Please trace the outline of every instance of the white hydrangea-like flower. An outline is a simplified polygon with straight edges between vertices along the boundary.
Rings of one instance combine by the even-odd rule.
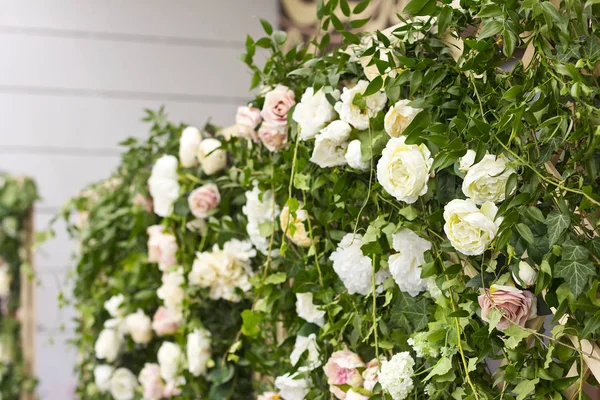
[[[300,367],[304,370],[313,370],[321,365],[319,348],[318,347],[315,334],[311,334],[308,336],[297,335],[294,349],[290,355],[291,364],[294,366],[298,363],[302,355],[308,351],[308,355],[306,359],[306,367]]]
[[[263,236],[260,229],[261,225],[266,226],[274,223],[276,217],[280,212],[280,208],[275,202],[272,191],[261,192],[256,184],[252,191],[245,192],[246,200],[246,204],[242,209],[243,214],[247,216],[248,221],[247,230],[250,240],[256,249],[264,255],[268,254],[269,242],[267,236]],[[276,257],[278,250],[273,250],[271,255]]]
[[[153,200],[154,212],[161,217],[166,217],[172,214],[174,202],[178,199],[180,186],[178,182],[178,175],[177,173],[178,161],[176,157],[171,155],[164,155],[157,160],[152,169],[151,175],[148,181],[149,191]]]
[[[433,159],[429,150],[424,144],[416,145],[409,145],[405,144],[406,137],[402,136],[389,140],[377,165],[377,178],[383,189],[398,200],[411,204],[417,201],[418,197],[426,194],[428,189],[428,183],[430,176],[430,170],[433,163]]]
[[[211,357],[211,334],[208,330],[202,329],[196,329],[191,333],[187,335],[187,352],[188,368],[191,374],[197,377],[206,374],[208,363]]]
[[[298,378],[298,373],[291,374],[286,374],[276,378],[274,384],[279,389],[281,398],[284,400],[305,400],[306,395],[309,394],[311,383],[307,378]]]
[[[473,200],[476,204],[480,205],[486,202],[492,202],[497,203],[505,200],[506,190],[506,186],[508,179],[515,171],[515,170],[507,166],[505,159],[501,156],[496,157],[490,154],[486,154],[481,161],[471,166],[468,170],[464,178],[462,186],[462,190],[465,195]]]
[[[180,310],[182,302],[184,298],[184,293],[183,286],[185,282],[184,272],[182,267],[179,267],[176,271],[162,273],[162,284],[157,291],[157,295],[163,302],[166,307],[172,310]]]
[[[359,130],[366,130],[369,126],[369,119],[375,116],[384,108],[387,101],[387,97],[383,92],[379,92],[364,98],[366,105],[366,110],[363,110],[353,103],[357,94],[363,94],[369,85],[369,81],[360,80],[353,88],[344,88],[340,98],[340,102],[336,103],[335,108],[339,115],[341,120],[350,124]]]
[[[180,140],[179,155],[179,159],[182,167],[186,168],[195,166],[199,163],[197,158],[199,145],[202,140],[202,136],[200,132],[197,128],[192,126],[187,126],[182,132]]]
[[[412,100],[404,100],[400,100],[393,106],[389,109],[384,119],[384,128],[390,137],[398,137],[402,135],[404,131],[422,109],[414,108],[408,105]]]
[[[370,293],[372,288],[372,276],[373,268],[371,259],[363,254],[361,248],[363,244],[361,234],[347,233],[343,238],[336,249],[329,257],[333,262],[333,269],[344,284],[350,294],[359,294],[366,295]],[[389,275],[388,270],[380,270],[376,275],[376,285],[382,284]]]
[[[453,247],[460,252],[466,255],[479,255],[483,253],[496,236],[501,222],[503,218],[497,218],[497,213],[498,209],[494,203],[490,202],[486,202],[479,209],[473,200],[469,199],[464,200],[458,199],[454,199],[445,206],[443,215],[445,220],[444,230]]]
[[[329,102],[326,96],[327,92],[337,101],[340,94],[338,90],[333,90],[330,88],[321,88],[315,93],[314,88],[310,87],[305,90],[300,102],[296,106],[292,115],[292,119],[298,123],[299,127],[299,138],[302,140],[308,140],[313,138],[325,127],[327,123],[335,119],[336,115],[334,108]]]
[[[214,299],[223,299],[235,302],[240,301],[241,297],[236,292],[236,287],[244,292],[253,288],[248,279],[253,275],[250,260],[257,254],[250,242],[233,239],[225,243],[222,250],[216,244],[211,252],[198,252],[188,277],[189,284],[198,286],[202,288],[210,288],[209,298]]]
[[[348,145],[345,156],[345,160],[349,166],[358,170],[365,171],[369,169],[370,165],[370,161],[363,161],[362,158],[361,145],[360,140],[356,139],[349,142]]]
[[[340,120],[333,122],[323,129],[316,139],[312,155],[310,161],[318,165],[322,168],[345,165],[346,161],[345,156],[348,145],[347,141],[351,132],[351,128],[349,124]]]
[[[399,253],[389,256],[389,270],[392,276],[398,285],[401,291],[409,293],[413,297],[427,289],[427,281],[421,278],[421,270],[420,266],[425,263],[424,253],[431,249],[431,243],[424,239],[408,228],[404,228],[393,234],[393,248]]]
[[[439,350],[435,343],[433,343],[427,339],[429,332],[418,332],[414,334],[406,342],[412,347],[415,352],[417,357],[422,358],[430,358],[428,357],[436,358],[439,354]]]
[[[379,382],[384,390],[390,394],[394,400],[402,400],[407,398],[414,388],[412,376],[414,375],[413,368],[415,363],[408,351],[394,354],[390,361],[386,360],[382,362],[379,377]]]
[[[299,317],[310,323],[316,324],[321,327],[324,325],[325,321],[324,317],[326,312],[318,309],[313,303],[313,293],[296,293],[296,311]]]

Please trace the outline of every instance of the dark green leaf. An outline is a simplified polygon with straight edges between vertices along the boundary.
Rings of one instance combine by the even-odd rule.
[[[485,39],[493,36],[499,33],[503,28],[503,24],[497,21],[491,21],[485,24],[481,30],[478,37],[479,40]]]

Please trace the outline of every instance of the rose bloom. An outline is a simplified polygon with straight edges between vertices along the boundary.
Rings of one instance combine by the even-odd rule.
[[[178,329],[181,324],[181,315],[161,305],[156,312],[153,317],[152,328],[159,336],[171,335],[175,333]]]
[[[348,385],[355,388],[362,387],[363,383],[363,377],[357,368],[363,368],[365,365],[358,355],[348,350],[342,350],[333,353],[323,368],[328,379],[328,383],[330,386],[330,391],[339,399],[346,399],[346,393],[337,386],[334,385]]]
[[[258,396],[257,400],[281,400],[281,397],[279,393],[275,392],[266,392],[261,395]]]
[[[479,255],[483,253],[496,236],[502,218],[497,218],[496,216],[498,209],[493,202],[487,202],[482,205],[480,210],[471,199],[464,200],[456,199],[449,202],[444,208],[444,217],[445,221],[444,230],[454,248],[465,255]]]
[[[282,85],[277,85],[274,89],[266,94],[264,104],[261,113],[262,117],[266,123],[275,126],[287,126],[287,116],[288,112],[295,104],[295,97],[294,92],[287,87]]]
[[[288,137],[287,131],[287,127],[275,125],[267,123],[263,123],[258,131],[258,137],[263,144],[268,150],[272,152],[276,152],[282,149],[286,146]]]
[[[370,398],[351,389],[350,389],[346,392],[346,396],[345,399],[348,400],[367,400]]]
[[[177,264],[176,254],[178,247],[175,236],[168,233],[164,233],[165,228],[161,225],[154,225],[147,228],[147,233],[149,236],[148,245],[147,243],[149,253],[148,257],[150,262],[157,262],[161,271],[167,270],[168,268]]]
[[[531,292],[527,291],[523,291],[510,286],[498,285],[492,285],[489,289],[485,289],[477,299],[481,308],[481,316],[484,321],[489,322],[488,313],[495,308],[502,312],[503,316],[495,327],[502,331],[506,329],[511,325],[511,321],[524,328],[526,321],[537,316],[537,300]]]
[[[414,108],[407,105],[412,101],[410,100],[401,100],[388,110],[384,120],[384,128],[390,137],[399,137],[422,109]]]
[[[127,330],[131,336],[132,340],[136,343],[141,344],[145,344],[149,343],[152,338],[152,323],[149,317],[139,308],[136,313],[132,313],[126,317],[125,322]]]
[[[318,165],[322,168],[346,165],[346,160],[345,156],[348,145],[347,141],[351,132],[351,126],[347,123],[340,120],[336,120],[323,129],[319,135],[317,135],[312,155],[310,161]]]
[[[300,208],[295,212],[296,216],[292,221],[292,214],[287,205],[282,209],[280,216],[280,226],[282,230],[291,241],[300,247],[311,247],[312,241],[306,231],[304,223],[308,218],[308,214],[304,209]]]
[[[477,204],[482,204],[489,201],[496,203],[504,201],[506,193],[506,186],[508,179],[515,171],[511,168],[507,166],[505,159],[501,156],[497,157],[487,153],[480,162],[469,167],[464,178],[462,189],[463,193]]]
[[[138,379],[142,387],[144,400],[159,400],[163,398],[164,388],[164,383],[160,374],[160,368],[158,364],[150,363],[146,363],[140,373]]]
[[[379,366],[379,362],[377,359],[373,359],[366,364],[366,369],[363,371],[362,376],[364,380],[363,387],[367,390],[372,391],[378,381]]]
[[[262,120],[261,116],[261,112],[258,108],[252,107],[242,106],[244,107],[238,107],[237,112],[235,119],[238,130],[242,135],[255,141],[258,139],[256,128]]]
[[[202,136],[199,130],[196,127],[190,126],[183,129],[182,135],[180,139],[179,158],[182,167],[186,168],[196,166],[198,162],[197,158],[198,148],[202,140]]]
[[[227,155],[225,150],[220,148],[221,146],[221,142],[214,138],[203,139],[198,148],[198,159],[203,170],[208,175],[212,175],[226,167],[227,163]]]
[[[129,369],[125,368],[118,368],[112,375],[109,386],[110,386],[110,393],[115,400],[133,400],[135,396],[135,392],[138,384],[137,380],[135,376]]]
[[[110,388],[110,379],[114,371],[113,367],[109,365],[99,365],[94,368],[93,374],[96,386],[101,393],[106,393]]]
[[[207,218],[210,211],[217,207],[221,201],[221,197],[217,185],[210,183],[193,190],[188,197],[188,203],[191,213],[197,218]]]

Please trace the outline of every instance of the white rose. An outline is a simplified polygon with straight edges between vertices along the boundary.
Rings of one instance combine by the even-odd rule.
[[[190,126],[184,129],[181,136],[180,140],[179,155],[179,159],[182,167],[186,168],[196,166],[198,162],[197,158],[198,150],[202,137],[200,131],[196,127]]]
[[[206,138],[200,144],[198,150],[198,158],[203,170],[207,175],[211,175],[225,168],[227,164],[227,157],[225,149],[220,149],[222,143],[218,140],[213,138]]]
[[[363,161],[362,159],[361,144],[359,140],[356,139],[349,142],[346,152],[345,157],[346,162],[349,166],[358,170],[365,171],[369,169],[370,165],[370,161]]]
[[[421,292],[427,289],[427,281],[421,278],[421,270],[420,266],[425,263],[424,253],[431,248],[431,243],[420,237],[414,232],[406,227],[393,234],[393,247],[398,253],[389,257],[389,270],[392,276],[398,285],[401,291],[406,292],[415,297]]]
[[[388,110],[384,120],[384,128],[390,137],[399,137],[422,109],[414,108],[407,105],[412,101],[410,100],[401,100]]]
[[[290,240],[298,246],[303,247],[309,247],[313,244],[310,236],[306,230],[304,223],[309,217],[307,212],[300,206],[298,210],[296,210],[294,219],[289,208],[286,204],[282,210],[280,216],[280,226],[282,230]]]
[[[108,300],[104,303],[104,307],[113,318],[118,318],[123,316],[123,312],[122,307],[124,300],[124,294],[119,294],[113,296]]]
[[[97,387],[100,392],[103,393],[107,392],[110,388],[110,380],[114,370],[113,366],[107,365],[100,365],[95,367],[93,372],[94,376],[94,380]]]
[[[473,150],[468,149],[466,154],[462,157],[460,158],[459,163],[459,170],[462,172],[466,173],[474,163],[476,156],[476,152]]]
[[[158,362],[160,366],[161,375],[164,380],[168,382],[176,378],[183,360],[182,359],[183,355],[181,349],[177,344],[170,342],[164,342],[159,349],[157,355]]]
[[[419,196],[426,195],[428,188],[427,184],[430,176],[429,172],[433,163],[429,149],[424,144],[416,145],[409,145],[405,144],[406,138],[402,136],[390,139],[382,153],[382,156],[377,165],[377,178],[379,182],[386,191],[398,200],[403,201],[409,204],[415,203]]]
[[[8,264],[3,262],[0,265],[0,298],[7,298],[10,294],[10,288],[12,280],[12,277],[10,273]]]
[[[162,277],[162,284],[157,291],[157,296],[162,300],[167,308],[174,310],[178,310],[181,308],[181,304],[184,298],[184,294],[183,285],[185,281],[184,273],[182,267],[179,267],[176,271],[164,273]]]
[[[310,323],[316,324],[321,327],[323,326],[325,322],[324,317],[326,312],[318,309],[313,303],[313,293],[296,293],[296,311],[299,317]]]
[[[127,316],[125,322],[128,332],[131,336],[134,342],[140,344],[145,344],[149,343],[152,338],[152,320],[139,308],[136,313],[131,314]]]
[[[328,92],[335,100],[339,100],[339,91],[328,88],[322,88],[315,93],[313,87],[307,88],[302,96],[300,103],[297,104],[292,115],[292,119],[298,123],[299,129],[299,138],[302,140],[308,140],[314,138],[325,125],[336,117],[334,109],[327,99],[326,92]]]
[[[290,355],[290,360],[292,365],[295,366],[299,361],[302,355],[306,352],[308,352],[308,355],[306,359],[306,365],[305,370],[312,370],[322,365],[319,359],[320,355],[318,346],[316,340],[316,336],[314,333],[307,336],[297,336],[293,351]]]
[[[528,262],[524,261],[520,261],[518,265],[518,274],[516,277],[513,270],[513,278],[525,287],[530,287],[534,285],[537,281],[538,273],[536,269],[532,268]]]
[[[465,195],[473,200],[475,203],[480,205],[489,201],[497,203],[505,199],[506,184],[510,175],[515,172],[512,168],[507,167],[505,159],[500,156],[496,156],[489,154],[484,156],[482,160],[468,169],[462,185],[462,190]]]
[[[118,368],[113,374],[110,381],[110,392],[112,396],[115,400],[133,400],[135,396],[136,389],[138,385],[138,382],[135,376],[129,369],[125,368]]]
[[[105,329],[101,331],[95,344],[95,353],[97,358],[106,360],[107,362],[111,362],[115,361],[120,351],[121,346],[123,341],[122,336],[114,329]]]
[[[188,365],[190,373],[196,377],[202,375],[206,374],[208,363],[211,357],[211,336],[210,332],[204,329],[197,329],[187,335],[187,353]]]
[[[178,164],[177,158],[171,155],[164,155],[156,161],[152,169],[151,175],[148,181],[149,191],[153,199],[154,211],[157,215],[164,217],[169,216],[173,211],[173,204],[178,199],[180,186],[179,187],[177,170]]]
[[[454,248],[465,255],[479,255],[483,253],[496,236],[499,226],[501,222],[501,218],[495,218],[498,210],[494,203],[490,202],[485,202],[479,210],[476,204],[470,199],[465,200],[455,199],[450,202],[445,206],[443,215],[445,220],[444,230]]]
[[[310,392],[310,382],[306,379],[294,379],[297,377],[297,373],[294,374],[287,374],[280,376],[275,379],[275,386],[279,389],[281,398],[284,400],[304,400],[306,395]]]
[[[351,132],[351,128],[349,124],[340,120],[333,122],[323,129],[316,139],[315,146],[310,161],[318,165],[323,168],[328,167],[338,166],[346,164],[345,153],[348,145],[347,141]]]
[[[379,92],[364,98],[366,105],[366,111],[353,104],[355,98],[357,94],[363,94],[369,85],[369,81],[361,80],[353,88],[344,88],[340,97],[341,102],[336,103],[335,108],[339,115],[341,120],[350,124],[359,130],[366,130],[369,126],[369,119],[375,116],[384,108],[387,101],[386,94]]]

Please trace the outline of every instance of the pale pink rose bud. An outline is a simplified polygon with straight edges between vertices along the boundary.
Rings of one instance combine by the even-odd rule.
[[[258,396],[257,400],[281,400],[281,395],[277,392],[266,392],[261,395]]]
[[[271,91],[266,94],[264,104],[261,113],[262,117],[266,123],[276,126],[287,126],[287,115],[290,108],[296,104],[294,92],[287,87],[282,85],[278,85]]]
[[[159,336],[171,335],[175,333],[178,329],[181,323],[181,317],[180,313],[175,312],[161,305],[156,312],[153,317],[152,328]]]
[[[492,285],[489,289],[485,289],[482,294],[478,297],[478,301],[481,308],[481,316],[484,321],[489,322],[488,313],[495,308],[502,312],[503,316],[495,327],[502,331],[506,329],[511,325],[511,321],[524,328],[526,321],[537,316],[537,300],[531,292],[527,291],[523,291],[510,286],[496,285]]]
[[[210,183],[193,190],[188,197],[188,203],[191,213],[197,218],[207,218],[210,211],[214,209],[219,205],[221,198],[217,185]]]
[[[259,129],[258,134],[259,139],[268,150],[274,152],[278,151],[285,147],[287,143],[287,127],[271,125],[263,122],[263,123]]]
[[[133,200],[133,205],[136,206],[142,207],[148,212],[152,212],[153,208],[153,203],[152,198],[148,197],[145,196],[140,193],[136,193]]]
[[[258,139],[257,135],[256,128],[260,123],[262,121],[261,112],[258,108],[243,106],[245,107],[238,107],[236,117],[235,119],[240,133],[246,137],[250,138],[255,141]]]
[[[148,245],[148,255],[149,261],[158,263],[160,271],[164,271],[170,267],[177,265],[176,253],[178,249],[178,247],[175,236],[168,233],[164,233],[164,227],[161,225],[155,225],[147,228],[147,233],[149,236]]]
[[[358,355],[348,350],[342,350],[333,353],[323,368],[328,379],[327,381],[330,386],[330,391],[339,399],[346,399],[346,393],[337,386],[341,385],[347,385],[351,387],[358,388],[362,387],[363,383],[363,378],[358,369],[366,366]]]
[[[140,373],[138,378],[143,390],[143,398],[146,400],[159,400],[163,398],[163,394],[165,387],[160,374],[160,367],[158,364],[150,363],[146,363]]]

